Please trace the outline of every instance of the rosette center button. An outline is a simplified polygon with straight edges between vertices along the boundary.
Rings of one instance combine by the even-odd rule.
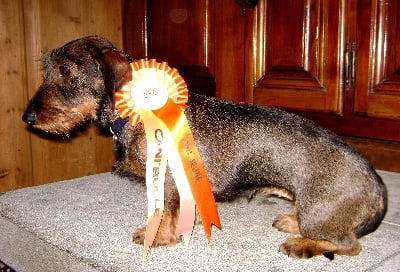
[[[133,100],[135,100],[136,104],[141,108],[148,110],[156,110],[162,108],[166,103],[169,97],[167,88],[160,82],[156,80],[141,80],[135,84],[131,90],[131,96]]]

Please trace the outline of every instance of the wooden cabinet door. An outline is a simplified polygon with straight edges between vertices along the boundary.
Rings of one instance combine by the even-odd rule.
[[[255,16],[255,73],[256,85],[253,89],[252,100],[256,104],[276,106],[289,109],[326,112],[338,114],[342,114],[342,67],[344,47],[344,8],[343,1],[332,1],[312,0],[308,1],[288,0],[261,0],[258,5]]]
[[[372,0],[368,1],[358,1],[357,14],[356,60],[355,101],[354,110],[356,115],[389,119],[396,120],[400,120],[400,1],[396,0]],[[396,129],[400,130],[400,126]]]

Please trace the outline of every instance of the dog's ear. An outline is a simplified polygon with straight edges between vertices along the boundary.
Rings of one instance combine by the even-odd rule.
[[[133,59],[125,53],[115,49],[116,48],[107,48],[102,50],[102,54],[101,58],[106,66],[105,81],[108,83],[109,93],[112,97],[111,101],[113,101],[115,91],[120,89],[125,84],[132,79],[132,69],[130,64]]]
[[[92,47],[94,47],[101,50],[101,49],[106,48],[110,48],[114,47],[112,43],[107,39],[99,36],[86,36],[88,37],[84,37],[71,42],[68,44],[79,43],[85,45],[89,45]]]
[[[109,97],[111,103],[114,104],[114,97],[115,91],[120,89],[125,84],[132,79],[132,70],[130,64],[133,60],[133,58],[121,51],[113,47],[107,47],[100,50],[99,51],[97,47],[96,50],[92,50],[92,54],[94,58],[98,61],[101,70],[103,74],[105,86],[107,90]]]

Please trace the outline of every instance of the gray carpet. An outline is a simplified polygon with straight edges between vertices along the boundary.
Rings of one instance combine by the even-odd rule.
[[[399,174],[380,172],[389,188],[390,210],[383,223],[376,232],[361,239],[363,249],[360,255],[354,257],[338,256],[332,261],[322,256],[307,260],[292,259],[278,252],[278,246],[289,236],[272,228],[271,223],[278,214],[290,212],[290,203],[282,199],[259,196],[249,204],[244,198],[232,203],[218,203],[223,228],[223,232],[213,228],[211,244],[207,243],[201,226],[196,226],[191,240],[188,246],[180,245],[175,247],[153,248],[147,261],[142,261],[142,247],[131,242],[131,234],[135,229],[144,225],[146,218],[146,206],[145,187],[114,176],[108,173],[13,191],[0,195],[0,259],[18,271],[400,271],[400,183]]]

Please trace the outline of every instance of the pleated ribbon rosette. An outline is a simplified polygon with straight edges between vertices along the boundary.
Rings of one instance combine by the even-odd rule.
[[[144,255],[145,259],[153,243],[162,219],[164,208],[164,185],[166,169],[168,163],[180,196],[180,213],[176,230],[176,236],[182,236],[185,243],[189,241],[193,229],[195,218],[195,206],[198,209],[207,239],[211,240],[211,225],[222,228],[214,198],[205,168],[198,151],[184,111],[188,97],[187,85],[176,69],[169,67],[166,62],[160,62],[152,60],[141,60],[131,63],[132,71],[132,80],[115,93],[115,107],[118,111],[121,118],[129,118],[129,123],[133,126],[143,123],[147,142],[146,181],[148,204],[148,217],[144,245]]]

